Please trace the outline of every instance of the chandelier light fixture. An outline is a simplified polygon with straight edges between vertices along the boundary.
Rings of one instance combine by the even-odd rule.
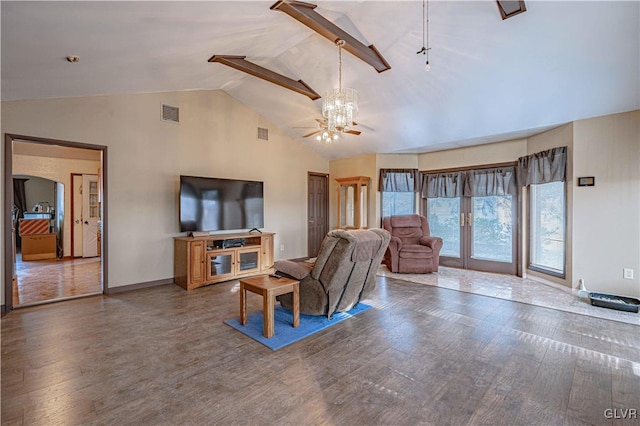
[[[429,51],[432,49],[429,46],[429,7],[428,0],[426,2],[426,14],[425,11],[425,0],[422,0],[422,39],[423,43],[422,48],[415,54],[421,54],[426,55],[425,71],[430,71],[431,67],[429,61]],[[426,42],[425,39],[425,21],[426,23]]]
[[[321,136],[322,140],[331,142],[339,139],[339,134],[350,129],[358,112],[358,94],[356,90],[342,87],[342,48],[345,44],[344,40],[339,39],[335,42],[339,50],[339,87],[327,91],[322,104],[322,114],[327,120],[327,127]]]
[[[322,133],[316,136],[316,140],[320,142],[323,142],[327,144],[330,144],[339,140],[339,132],[337,132],[331,131],[327,129],[328,130],[323,130]]]

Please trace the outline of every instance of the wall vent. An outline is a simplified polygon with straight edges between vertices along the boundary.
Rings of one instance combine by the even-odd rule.
[[[161,116],[162,120],[177,123],[179,123],[179,108],[177,107],[167,105],[163,104],[162,107],[162,112]]]
[[[266,128],[258,127],[258,129],[257,138],[261,140],[268,140],[268,129]]]

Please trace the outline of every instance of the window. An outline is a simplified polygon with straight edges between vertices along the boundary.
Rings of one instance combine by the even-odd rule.
[[[382,217],[388,217],[394,215],[415,214],[415,202],[416,196],[414,192],[389,192],[383,191],[381,196],[382,200]]]
[[[552,182],[542,184],[530,185],[529,194],[529,208],[530,222],[529,226],[530,248],[529,262],[532,269],[539,269],[555,275],[564,276],[565,272],[565,236],[566,232],[565,221],[565,182]]]
[[[420,191],[419,182],[419,173],[417,169],[385,169],[381,168],[379,179],[379,190],[381,194],[382,212],[382,218],[395,215],[414,214],[416,211],[416,193]]]

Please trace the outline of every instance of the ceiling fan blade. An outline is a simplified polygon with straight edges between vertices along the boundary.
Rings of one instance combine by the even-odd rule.
[[[359,135],[363,132],[356,130],[347,130],[343,132],[346,133],[355,135]]]
[[[327,126],[327,122],[326,119],[320,119],[316,118],[315,120],[322,126]]]
[[[323,131],[321,130],[317,130],[315,131],[302,136],[304,138],[312,136],[320,133],[321,132]]]
[[[354,126],[357,125],[361,128],[371,131],[375,131],[375,129],[362,123],[358,124],[354,122],[353,123]]]

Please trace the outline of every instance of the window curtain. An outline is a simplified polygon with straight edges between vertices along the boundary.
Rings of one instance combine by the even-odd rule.
[[[381,192],[419,192],[420,187],[419,172],[417,169],[380,169],[379,182],[379,186],[378,190]]]
[[[567,146],[551,149],[522,157],[518,158],[518,182],[521,187],[533,184],[539,184],[562,181],[566,180]]]
[[[422,189],[421,194],[422,198],[455,198],[463,196],[471,197],[474,196],[488,196],[509,195],[516,196],[518,192],[516,165],[502,167],[440,173],[424,173],[422,176]]]
[[[504,167],[472,170],[466,172],[466,177],[463,192],[463,196],[497,196],[510,195],[515,197],[518,191],[516,166],[508,166]]]
[[[422,189],[421,194],[422,198],[454,198],[459,197],[463,194],[464,179],[465,173],[457,171],[459,172],[434,173],[432,174],[426,173],[422,175]]]

